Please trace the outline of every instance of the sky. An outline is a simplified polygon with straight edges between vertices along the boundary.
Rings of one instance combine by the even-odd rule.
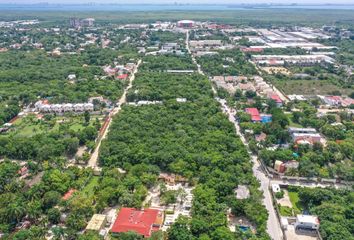
[[[214,3],[223,4],[237,4],[246,3],[250,4],[269,3],[276,3],[289,4],[293,3],[304,4],[326,4],[328,3],[333,4],[354,4],[354,0],[0,0],[0,3],[17,3],[28,4],[45,2],[50,3],[60,3],[64,4],[77,3],[86,3],[90,2],[103,3],[120,3],[124,4],[125,3],[136,4],[140,3],[149,4],[160,4],[158,3],[167,4],[172,4],[175,2],[179,3],[202,4],[216,4]]]

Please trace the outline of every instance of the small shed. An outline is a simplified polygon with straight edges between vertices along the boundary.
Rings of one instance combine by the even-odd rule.
[[[102,214],[94,214],[88,224],[86,228],[86,231],[90,230],[94,231],[98,231],[98,232],[103,229],[105,225],[107,220],[107,216]]]

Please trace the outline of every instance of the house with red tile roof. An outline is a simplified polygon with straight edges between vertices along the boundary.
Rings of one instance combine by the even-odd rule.
[[[147,209],[141,210],[133,208],[122,208],[119,212],[115,222],[114,223],[111,230],[112,233],[115,234],[132,231],[137,233],[145,237],[150,237],[153,231],[158,231],[161,226],[163,222],[163,214],[160,210],[156,209]]]
[[[275,101],[278,107],[282,106],[283,102],[279,96],[280,95],[278,95],[274,93],[273,93],[269,95],[269,98]]]
[[[261,120],[262,120],[259,112],[257,108],[247,108],[246,107],[245,112],[251,115],[251,118],[252,122],[261,122]]]
[[[117,78],[118,79],[124,80],[128,78],[128,74],[120,74],[122,75],[118,75]]]

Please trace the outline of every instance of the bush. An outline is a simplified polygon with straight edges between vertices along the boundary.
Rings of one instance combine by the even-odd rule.
[[[284,191],[282,190],[279,192],[275,193],[275,197],[278,199],[280,199],[284,197]]]

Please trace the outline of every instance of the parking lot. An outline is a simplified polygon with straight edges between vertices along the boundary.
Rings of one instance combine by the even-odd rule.
[[[315,231],[305,230],[295,230],[295,226],[293,225],[288,225],[288,227],[285,233],[288,240],[318,240],[317,235]]]

